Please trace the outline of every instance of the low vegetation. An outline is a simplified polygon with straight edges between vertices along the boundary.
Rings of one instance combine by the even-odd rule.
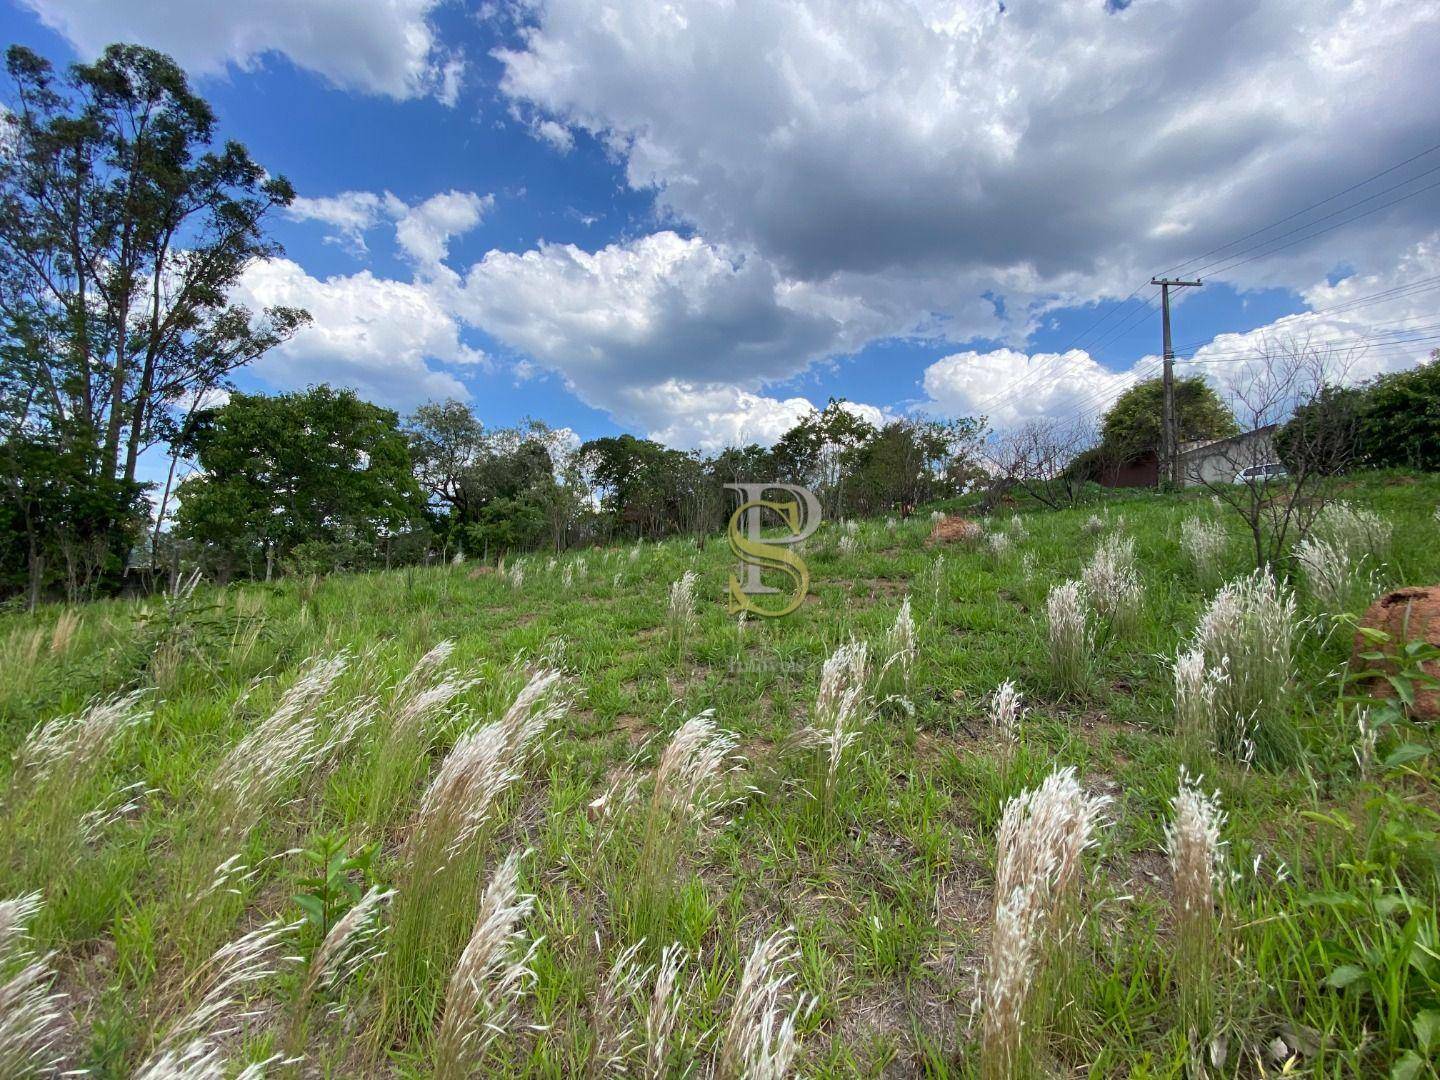
[[[384,572],[176,588],[163,596],[7,614],[0,623],[0,823],[0,1074],[17,1077],[81,1068],[98,1077],[283,1076],[877,1076],[1188,1075],[1433,1076],[1440,1058],[1440,819],[1433,730],[1410,712],[1435,650],[1369,635],[1364,650],[1394,656],[1386,681],[1364,680],[1350,661],[1355,619],[1377,588],[1440,580],[1439,478],[1378,474],[1350,478],[1312,535],[1363,568],[1365,588],[1330,588],[1311,547],[1257,572],[1238,523],[1202,497],[1141,493],[1052,513],[1007,505],[952,543],[931,545],[932,516],[826,523],[806,545],[813,595],[788,618],[737,620],[722,604],[731,558],[722,539],[683,539],[509,559],[498,573],[461,561]]]

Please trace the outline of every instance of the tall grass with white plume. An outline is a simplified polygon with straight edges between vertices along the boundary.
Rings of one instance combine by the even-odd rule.
[[[822,666],[819,689],[809,725],[801,736],[804,742],[818,751],[810,782],[810,792],[823,824],[830,822],[848,759],[853,756],[848,753],[854,743],[867,716],[868,647],[865,643],[852,641],[837,648]]]
[[[989,720],[991,728],[997,732],[1006,746],[1013,749],[1020,742],[1024,717],[1028,711],[1023,704],[1023,697],[1012,680],[1006,680],[997,689],[992,696],[989,709]]]
[[[1133,630],[1143,614],[1143,589],[1136,560],[1134,539],[1128,535],[1116,532],[1107,537],[1099,546],[1081,574],[1086,593],[1096,612],[1114,634],[1123,635]]]
[[[896,671],[900,678],[901,687],[906,694],[910,693],[914,669],[918,656],[918,640],[916,626],[912,613],[910,596],[906,595],[894,622],[886,634],[885,645],[887,654],[883,669]]]
[[[1393,538],[1393,524],[1378,513],[1343,501],[1335,501],[1327,504],[1318,512],[1309,529],[1308,536],[1343,552],[1354,563],[1364,562],[1377,569],[1389,556]]]
[[[697,620],[695,591],[697,576],[693,570],[688,570],[671,585],[667,613],[667,622],[672,643],[683,648],[684,643],[693,632]]]
[[[1224,953],[1221,905],[1225,868],[1224,842],[1219,838],[1226,819],[1215,793],[1206,795],[1182,768],[1178,792],[1171,804],[1172,816],[1165,828],[1165,845],[1173,882],[1175,973],[1183,1029],[1194,1061],[1200,1063],[1200,1048],[1216,1034],[1222,1019],[1216,1016],[1216,988],[1226,980],[1218,965]]]
[[[1230,545],[1229,535],[1221,522],[1210,518],[1191,517],[1184,520],[1180,528],[1180,547],[1197,581],[1206,589],[1219,583],[1223,576]]]
[[[643,986],[655,972],[655,967],[641,964],[639,954],[645,943],[641,940],[625,948],[617,955],[590,1001],[590,1026],[591,1038],[588,1074],[592,1076],[628,1075],[632,1067],[643,1055],[643,1047],[637,1029],[634,1006]]]
[[[730,783],[741,767],[737,737],[717,724],[711,709],[682,722],[661,752],[647,798],[641,796],[641,776],[632,766],[598,802],[607,822],[606,841],[615,841],[625,856],[615,861],[613,869],[619,876],[614,884],[628,939],[667,940],[674,911],[676,877],[681,860],[701,831],[731,801]]]
[[[360,972],[374,963],[383,953],[384,912],[395,891],[372,886],[328,931],[309,959],[292,1011],[285,1041],[287,1052],[292,1056],[302,1056],[315,1013],[327,1003],[332,1013],[339,1010],[331,999]]]
[[[1294,555],[1303,575],[1307,591],[1316,608],[1326,615],[1335,616],[1366,607],[1382,589],[1373,568],[1367,568],[1367,556],[1354,554],[1350,548],[1312,534],[1302,539],[1294,548]]]
[[[1025,1076],[1054,999],[1067,993],[1071,934],[1077,925],[1086,851],[1095,843],[1108,797],[1086,795],[1072,767],[1053,772],[1039,787],[1019,794],[1004,807],[997,835],[996,881],[991,940],[981,984],[982,1030],[981,1074],[987,1077]]]
[[[678,1047],[676,1037],[690,982],[683,977],[689,954],[679,943],[673,943],[663,948],[655,971],[655,980],[646,1010],[644,1023],[645,1045],[645,1075],[652,1080],[661,1080],[672,1075]]]
[[[435,742],[438,722],[452,712],[458,700],[482,681],[478,677],[462,675],[448,663],[455,647],[451,640],[442,640],[418,659],[407,674],[395,686],[371,723],[373,734],[368,741],[367,775],[363,784],[368,796],[366,823],[372,835],[378,836],[393,818],[427,766]]]
[[[463,946],[467,913],[474,911],[491,835],[505,795],[523,778],[547,727],[564,715],[569,705],[558,670],[542,669],[534,673],[500,719],[469,730],[458,739],[425,790],[401,849],[390,947],[380,968],[385,1027],[393,1029],[423,1025],[437,1004],[445,974]]]
[[[1255,753],[1268,760],[1286,760],[1296,752],[1296,736],[1288,714],[1288,693],[1293,672],[1295,640],[1300,628],[1294,596],[1263,569],[1224,585],[1201,615],[1192,646],[1203,654],[1206,668],[1218,672],[1215,697],[1217,715],[1216,740],[1218,752],[1246,760]]]
[[[1229,731],[1222,740],[1217,729],[1222,720],[1218,710],[1220,685],[1227,678],[1222,670],[1208,667],[1203,649],[1193,648],[1183,652],[1177,657],[1173,666],[1174,720],[1181,761],[1190,769],[1201,770],[1220,742],[1231,742],[1246,735],[1244,731]]]
[[[1094,645],[1094,635],[1091,610],[1083,582],[1071,580],[1051,588],[1046,601],[1048,654],[1052,679],[1062,691],[1072,693],[1082,691],[1089,681],[1091,656]]]
[[[125,802],[132,789],[114,778],[114,764],[131,732],[148,722],[153,713],[142,705],[144,693],[139,691],[98,701],[81,712],[42,723],[32,730],[17,750],[3,806],[9,816],[6,841],[0,848],[8,852],[7,865],[22,869],[22,884],[68,890],[77,868],[89,852],[86,841],[95,837],[95,823],[109,818],[118,802]]]
[[[521,924],[532,911],[535,896],[521,893],[518,882],[523,852],[513,851],[498,866],[480,898],[478,917],[447,984],[440,1025],[434,1039],[434,1076],[439,1080],[454,1080],[481,1074],[490,1047],[511,1025],[516,1004],[535,981],[531,964],[539,941],[529,941]]]
[[[300,924],[273,919],[219,947],[173,991],[171,1007],[165,1010],[165,1017],[177,1017],[165,1026],[141,1071],[158,1078],[165,1076],[167,1063],[211,1055],[216,1045],[239,1033],[250,1016],[243,1006],[257,994],[261,986],[297,960],[287,951]]]
[[[58,1072],[63,1058],[58,1046],[65,996],[52,990],[56,977],[49,956],[37,955],[30,944],[29,928],[42,904],[40,893],[32,893],[0,901],[0,1076],[18,1078],[38,1077]]]
[[[790,988],[795,978],[794,966],[799,957],[791,930],[783,930],[755,942],[744,964],[718,1051],[716,1075],[729,1080],[780,1080],[789,1075],[800,1049],[797,1028],[813,1007],[815,1001],[804,994],[794,994]]]

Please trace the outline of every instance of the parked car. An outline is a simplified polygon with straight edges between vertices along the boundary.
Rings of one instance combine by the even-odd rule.
[[[1284,477],[1288,475],[1287,471],[1281,463],[1266,463],[1248,467],[1237,473],[1234,480],[1235,484],[1263,483],[1267,481]]]

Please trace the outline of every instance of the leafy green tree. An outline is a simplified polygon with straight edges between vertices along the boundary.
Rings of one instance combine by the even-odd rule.
[[[1327,477],[1342,473],[1358,462],[1361,450],[1362,422],[1368,407],[1369,391],[1363,387],[1344,387],[1326,385],[1311,398],[1297,405],[1292,416],[1276,433],[1274,444],[1278,459],[1293,477],[1313,470]]]
[[[243,567],[254,573],[261,562],[267,579],[277,563],[305,544],[307,557],[313,558],[317,542],[337,554],[339,565],[365,565],[383,540],[414,524],[422,516],[423,496],[414,476],[406,440],[394,412],[360,400],[353,392],[321,385],[305,392],[274,396],[235,394],[225,406],[201,415],[188,439],[202,471],[181,483],[177,533],[202,546],[212,567],[223,577]]]
[[[1136,383],[1117,398],[1102,420],[1101,439],[1106,455],[1113,460],[1125,463],[1133,462],[1148,452],[1158,452],[1162,444],[1163,406],[1163,381],[1157,378]],[[1238,433],[1239,429],[1231,412],[1212,387],[1202,377],[1192,376],[1174,380],[1176,424],[1179,442],[1186,442],[1224,438]]]
[[[1430,471],[1440,470],[1440,349],[1431,353],[1430,361],[1412,369],[1380,377],[1371,384],[1366,394],[1360,424],[1361,451],[1366,462],[1377,467],[1406,467]]]
[[[7,469],[23,465],[21,448],[41,443],[87,488],[83,502],[107,504],[90,522],[110,534],[112,560],[122,557],[131,538],[137,461],[144,448],[174,438],[185,410],[234,371],[291,335],[308,318],[302,311],[276,307],[256,316],[228,299],[246,267],[281,251],[265,234],[266,217],[295,197],[289,182],[267,173],[237,142],[216,145],[214,113],[168,56],[134,45],[114,45],[91,64],[74,64],[62,78],[46,60],[22,46],[11,46],[5,59],[16,93],[3,117],[5,154],[0,155],[0,401]]]

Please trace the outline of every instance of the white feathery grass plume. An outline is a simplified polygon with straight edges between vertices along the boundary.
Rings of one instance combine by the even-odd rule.
[[[910,597],[906,595],[894,623],[888,632],[886,640],[888,655],[886,667],[897,663],[908,688],[914,664],[918,655],[916,627],[912,614]]]
[[[313,993],[330,991],[353,976],[360,968],[379,956],[380,941],[384,928],[382,920],[385,905],[395,894],[394,890],[383,890],[373,885],[331,928],[311,958],[301,996],[307,999]]]
[[[847,531],[846,535],[842,536],[838,542],[837,546],[837,550],[840,556],[848,558],[857,554],[859,550],[859,544],[855,536],[852,531]]]
[[[993,557],[1000,560],[1010,553],[1013,545],[1011,533],[998,530],[985,533],[985,540]]]
[[[446,859],[463,849],[483,828],[494,805],[502,794],[520,776],[512,764],[509,735],[501,723],[493,722],[474,729],[460,737],[442,763],[421,798],[416,816],[416,826],[409,839],[410,853],[407,858],[413,861],[418,851],[429,846],[432,841],[439,843]]]
[[[854,536],[858,532],[859,524],[854,520],[845,520],[842,524],[842,528],[847,536]]]
[[[827,758],[827,791],[833,791],[845,753],[858,737],[866,700],[866,684],[868,676],[868,646],[863,642],[852,641],[839,647],[824,663],[811,724],[804,735],[806,743],[824,748]]]
[[[200,995],[199,1003],[168,1029],[147,1062],[146,1068],[168,1054],[172,1056],[199,1040],[219,1040],[238,1031],[246,1016],[238,1007],[252,987],[275,974],[281,966],[296,960],[293,956],[278,954],[302,924],[274,919],[220,947],[185,983],[184,993]]]
[[[991,701],[989,715],[991,726],[1000,732],[1005,741],[1012,746],[1018,743],[1024,717],[1028,711],[1023,705],[1023,698],[1012,680],[1006,680],[996,690]]]
[[[885,527],[887,531],[894,532],[897,527],[897,520],[892,516],[886,518],[885,523]]]
[[[1186,519],[1181,523],[1180,536],[1180,546],[1196,574],[1204,582],[1211,582],[1218,578],[1229,546],[1229,535],[1220,521],[1195,517]]]
[[[1072,766],[1054,771],[1039,787],[1014,796],[1004,808],[997,836],[996,888],[991,941],[981,988],[983,1012],[982,1043],[982,1076],[999,1078],[1016,1075],[1026,1048],[1020,1038],[1030,987],[1040,979],[1046,959],[1061,948],[1075,914],[1082,877],[1084,852],[1094,843],[1108,797],[1085,795]]]
[[[594,1037],[591,1055],[592,1069],[597,1073],[623,1075],[627,1073],[631,1062],[639,1051],[634,1021],[630,1017],[630,1005],[639,993],[641,985],[651,977],[655,970],[653,966],[642,966],[636,957],[644,944],[644,939],[623,950],[616,958],[600,986],[591,1008],[591,1025]]]
[[[1220,685],[1225,679],[1224,672],[1207,667],[1203,650],[1197,648],[1180,653],[1173,666],[1176,733],[1188,756],[1193,757],[1214,747],[1216,735],[1217,703]]]
[[[534,896],[520,893],[518,883],[520,865],[527,853],[513,850],[496,870],[482,896],[474,930],[457,963],[447,987],[441,1023],[436,1039],[436,1076],[443,1077],[471,1076],[494,1039],[504,1033],[515,1004],[535,979],[530,964],[540,941],[528,942],[521,924],[533,908]]]
[[[46,1075],[58,1071],[62,1057],[56,1045],[64,994],[50,992],[56,976],[50,964],[51,956],[37,956],[29,946],[28,927],[42,906],[40,893],[32,893],[0,901],[0,972],[8,972],[0,981],[0,1076],[20,1078]]]
[[[1026,886],[1040,906],[1037,912],[1042,918],[1079,888],[1084,852],[1095,842],[1108,797],[1086,795],[1072,766],[1053,771],[1040,786],[1013,797],[1003,809],[997,837],[997,898],[1008,898],[1017,887]]]
[[[627,556],[627,561],[633,564],[637,561],[641,553],[640,545],[638,543],[630,549]]]
[[[1357,731],[1357,741],[1352,751],[1361,775],[1362,779],[1368,778],[1375,765],[1379,733],[1377,726],[1371,720],[1369,709],[1360,709],[1356,717]]]
[[[1219,837],[1226,818],[1218,803],[1218,793],[1206,795],[1182,768],[1178,792],[1172,803],[1172,820],[1165,825],[1165,846],[1173,880],[1175,920],[1176,979],[1179,987],[1180,1009],[1187,1041],[1195,1058],[1214,1025],[1214,989],[1217,981],[1216,960],[1220,950],[1221,925],[1216,915],[1220,905],[1225,862],[1224,843]]]
[[[546,726],[565,712],[568,702],[555,692],[562,674],[554,669],[543,669],[532,675],[501,719],[469,731],[458,739],[422,796],[417,813],[417,826],[410,839],[411,855],[434,839],[442,843],[446,859],[459,852],[481,832],[497,799],[513,783],[517,781]]]
[[[1200,776],[1192,780],[1182,767],[1178,793],[1172,801],[1172,819],[1165,827],[1165,847],[1174,882],[1175,903],[1183,926],[1188,920],[1202,917],[1208,922],[1218,902],[1218,888],[1223,879],[1225,861],[1224,842],[1219,838],[1226,816],[1218,803],[1218,792],[1207,795],[1200,787]]]
[[[203,1039],[196,1039],[181,1047],[166,1048],[151,1055],[134,1075],[134,1080],[224,1080],[227,1062],[219,1048]]]
[[[1218,749],[1226,754],[1238,751],[1250,731],[1262,734],[1271,717],[1280,710],[1292,674],[1294,645],[1298,627],[1295,597],[1263,569],[1225,584],[1217,593],[1199,620],[1192,645],[1204,654],[1206,667],[1224,676],[1217,684],[1216,709],[1222,723],[1217,726]]]
[[[230,1075],[230,1065],[217,1047],[203,1039],[197,1039],[183,1047],[168,1049],[151,1057],[135,1075],[135,1080],[223,1080]],[[283,1059],[282,1055],[275,1055],[262,1061],[252,1063],[233,1074],[234,1080],[263,1080],[268,1067],[275,1064],[294,1064]]]
[[[680,635],[688,633],[692,628],[696,617],[695,602],[695,588],[697,577],[694,571],[688,570],[672,584],[669,592],[668,619],[673,632]]]
[[[108,758],[126,732],[149,719],[152,712],[138,708],[145,691],[134,692],[97,701],[82,712],[49,720],[33,729],[15,753],[16,770],[28,772],[36,781],[43,781],[62,771],[67,782],[72,784],[78,776],[88,775]]]
[[[1372,573],[1367,573],[1364,566],[1367,556],[1353,554],[1350,548],[1313,535],[1304,538],[1294,548],[1295,557],[1301,568],[1310,594],[1325,613],[1333,615],[1344,613],[1354,602],[1367,603],[1380,589]]]
[[[451,567],[462,567],[466,559],[462,551],[457,551],[450,561]]]
[[[945,516],[944,512],[937,509],[938,510],[932,510],[929,516],[931,523],[937,523],[942,520]]]
[[[1391,547],[1393,532],[1393,525],[1379,514],[1343,501],[1328,503],[1319,511],[1311,525],[1308,535],[1344,552],[1353,564],[1365,560],[1375,566],[1384,561]]]
[[[1087,534],[1092,535],[1098,534],[1104,531],[1106,527],[1104,520],[1098,515],[1092,514],[1087,520],[1082,527],[1083,531]]]
[[[653,797],[658,805],[682,817],[701,823],[719,808],[724,792],[724,778],[740,767],[734,759],[739,739],[732,733],[722,729],[715,723],[712,710],[707,710],[684,722],[676,731],[662,753],[656,769]]]
[[[526,682],[504,714],[499,722],[506,735],[512,762],[518,768],[523,768],[538,746],[541,738],[550,725],[566,714],[571,702],[564,692],[564,674],[555,666],[541,666],[530,673]]]
[[[225,827],[245,828],[245,822],[256,821],[281,787],[307,770],[323,752],[317,716],[319,708],[349,664],[349,653],[342,652],[332,657],[311,659],[268,717],[247,733],[221,760],[210,780],[211,791],[224,796],[229,808],[245,820],[228,822]]]
[[[1101,543],[1081,574],[1085,589],[1098,614],[1119,630],[1131,626],[1138,618],[1143,600],[1143,593],[1136,561],[1134,539],[1128,535],[1114,533]]]
[[[1005,526],[1014,537],[1018,539],[1023,539],[1028,535],[1028,531],[1025,521],[1022,517],[1015,515],[1006,520]]]
[[[981,1033],[981,1076],[987,1080],[1006,1080],[1023,1075],[1025,1022],[1030,989],[1035,976],[1036,928],[1034,899],[1027,887],[1019,886],[1002,898],[995,908],[988,954],[981,987],[982,1012]]]
[[[1028,583],[1035,579],[1037,571],[1037,561],[1033,552],[1027,551],[1022,553],[1020,567],[1020,575],[1022,580]]]
[[[1089,664],[1089,656],[1093,646],[1093,634],[1085,589],[1080,581],[1070,580],[1051,588],[1046,600],[1047,630],[1051,671],[1063,687],[1074,690],[1083,685]]]
[[[799,1049],[796,1028],[813,1006],[813,1000],[803,994],[794,997],[788,989],[795,977],[792,967],[801,954],[794,947],[793,929],[787,929],[756,941],[744,965],[718,1055],[718,1075],[736,1080],[780,1080],[788,1074]]]
[[[568,591],[572,589],[574,584],[574,563],[567,563],[562,574],[561,582],[562,588]]]
[[[671,1041],[684,1000],[686,987],[681,981],[681,975],[688,958],[686,951],[679,943],[673,943],[662,949],[660,960],[656,970],[655,983],[645,1015],[646,1063],[647,1076],[655,1080],[662,1080],[669,1076],[668,1063],[672,1048]]]

